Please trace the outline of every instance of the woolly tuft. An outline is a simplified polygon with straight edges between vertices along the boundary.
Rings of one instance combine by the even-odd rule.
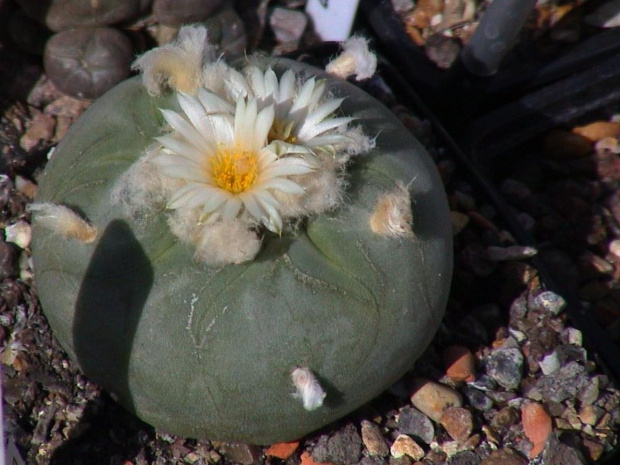
[[[141,72],[144,85],[151,95],[159,95],[166,87],[176,91],[194,94],[198,88],[203,85],[203,68],[207,62],[214,61],[216,52],[215,47],[209,44],[207,40],[207,31],[205,27],[199,26],[186,26],[181,28],[175,42],[150,50],[138,58],[132,65],[132,69]]]
[[[411,199],[408,187],[397,181],[395,190],[389,193],[383,194],[379,199],[370,218],[370,225],[373,232],[386,237],[397,237],[410,238],[414,237],[412,226],[413,216],[411,206]]]
[[[350,38],[342,44],[343,52],[333,60],[329,62],[325,69],[329,73],[341,78],[345,79],[355,74],[357,82],[369,78],[375,73],[377,65],[377,58],[375,54],[368,49],[368,39],[359,36]]]
[[[326,394],[316,377],[309,368],[303,367],[299,367],[292,371],[291,377],[296,390],[293,396],[301,400],[305,410],[312,411],[322,406]]]
[[[31,204],[27,209],[34,214],[34,219],[40,226],[64,237],[78,240],[80,242],[87,244],[94,242],[98,234],[97,228],[94,227],[72,210],[66,206],[47,202]]]

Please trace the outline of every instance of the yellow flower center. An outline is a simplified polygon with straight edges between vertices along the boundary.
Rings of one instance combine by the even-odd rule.
[[[268,144],[276,140],[280,140],[290,144],[297,144],[298,139],[292,132],[294,122],[292,121],[287,124],[276,119],[275,118],[268,135]]]
[[[255,182],[258,176],[258,159],[256,154],[252,151],[245,151],[232,148],[227,149],[220,149],[216,155],[210,159],[211,176],[215,185],[233,194],[238,194],[247,191]]]

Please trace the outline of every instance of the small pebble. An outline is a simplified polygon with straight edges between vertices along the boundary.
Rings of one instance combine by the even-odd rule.
[[[602,121],[597,121],[584,126],[573,128],[572,132],[586,138],[592,142],[597,142],[607,137],[618,137],[620,134],[620,123],[616,122]]]
[[[388,455],[390,451],[388,446],[379,428],[376,424],[366,420],[361,421],[361,434],[362,440],[370,456],[375,456],[384,457]]]
[[[17,191],[23,194],[30,199],[34,199],[37,191],[38,187],[35,183],[20,175],[15,176],[15,187]]]
[[[257,461],[261,455],[261,449],[257,446],[240,443],[222,443],[218,448],[218,450],[224,457],[233,462],[236,462],[242,465],[251,465]]]
[[[543,376],[537,380],[535,388],[544,399],[558,402],[562,402],[567,399],[574,396],[588,384],[589,378],[584,367],[577,362],[572,361],[563,366],[550,376]]]
[[[603,454],[605,449],[604,445],[600,443],[587,438],[583,438],[582,445],[582,449],[586,454],[591,461],[596,462],[600,459]]]
[[[566,303],[565,299],[561,296],[551,291],[544,291],[537,296],[534,300],[534,305],[539,309],[545,310],[555,315],[559,314],[565,307]]]
[[[288,442],[273,444],[265,451],[265,455],[275,457],[284,460],[288,459],[295,451],[299,445],[299,440],[294,442]]]
[[[415,460],[419,460],[423,458],[425,454],[424,450],[410,437],[401,433],[396,439],[392,445],[390,449],[391,455],[396,458],[399,458],[404,456],[408,456]]]
[[[329,465],[325,462],[319,462],[315,460],[309,452],[305,451],[300,455],[300,465]]]
[[[397,425],[400,432],[414,437],[429,445],[434,438],[435,432],[433,424],[429,418],[421,412],[415,408],[406,406],[401,409],[398,416]]]
[[[500,385],[507,389],[512,390],[518,388],[522,378],[522,373],[524,361],[523,353],[517,348],[500,348],[491,352],[486,362],[486,373],[490,376]]]
[[[14,246],[5,242],[0,239],[0,280],[16,277],[19,273],[18,253]]]
[[[575,328],[570,327],[566,329],[567,337],[567,342],[570,344],[578,346],[582,346],[583,344],[583,336],[581,331]]]
[[[467,347],[455,345],[447,347],[444,351],[443,356],[444,367],[446,368],[446,375],[451,379],[457,381],[473,381],[475,378],[475,360],[473,355]]]
[[[531,258],[537,254],[537,249],[527,246],[511,246],[507,247],[489,246],[486,250],[486,254],[488,259],[495,262],[501,261],[518,260]]]
[[[312,457],[319,462],[333,462],[348,465],[356,464],[361,460],[362,440],[354,424],[347,424],[346,426],[337,431],[332,436],[323,435],[321,436],[312,452]]]
[[[450,214],[452,226],[452,232],[454,236],[458,235],[469,223],[470,220],[468,215],[457,211],[451,211]]]
[[[434,382],[422,379],[417,379],[414,384],[413,394],[411,395],[410,400],[415,407],[434,421],[439,423],[444,410],[449,407],[454,406],[458,407],[462,406],[462,399],[460,394],[456,391],[444,385]]]
[[[5,229],[5,238],[6,242],[10,242],[15,244],[22,249],[24,249],[29,246],[32,236],[32,231],[31,226],[27,221],[20,220],[18,222],[8,226]]]
[[[599,397],[600,392],[599,385],[599,377],[592,377],[581,390],[578,394],[578,398],[582,405],[590,405],[597,401]]]
[[[560,362],[558,354],[555,350],[543,357],[538,363],[544,375],[549,375],[557,371],[560,367]]]
[[[490,410],[494,405],[492,400],[481,391],[477,389],[470,387],[466,387],[463,389],[463,393],[467,399],[470,405],[476,409],[484,412]]]
[[[604,150],[608,150],[616,154],[620,153],[620,147],[619,140],[614,137],[605,137],[594,144],[595,149],[598,151]]]
[[[542,456],[541,460],[537,462],[540,465],[585,465],[586,463],[585,459],[581,453],[573,447],[567,445],[559,441],[555,435],[552,435],[549,440]]]
[[[491,419],[490,426],[499,432],[502,432],[507,429],[512,425],[519,421],[519,414],[517,410],[513,407],[507,406],[498,411]]]
[[[542,406],[535,402],[524,404],[521,410],[521,417],[524,433],[529,440],[533,443],[533,447],[529,454],[529,458],[533,458],[539,455],[544,448],[547,438],[553,429],[551,418]]]
[[[480,462],[480,465],[526,465],[527,461],[511,449],[502,449],[493,452],[486,458]]]
[[[479,465],[480,461],[480,457],[476,453],[472,451],[463,451],[459,452],[450,457],[451,458],[447,461],[447,465]]]
[[[41,144],[49,143],[53,136],[55,124],[56,124],[55,120],[52,116],[38,112],[31,121],[29,127],[20,139],[20,145],[24,150],[29,151],[33,150]]]
[[[616,258],[620,258],[620,239],[614,239],[609,243],[608,248],[609,252]]]
[[[441,420],[441,424],[452,438],[459,443],[465,442],[471,435],[473,428],[473,418],[471,412],[465,408],[459,407],[448,407],[443,413]]]
[[[587,425],[595,426],[599,420],[605,412],[603,409],[595,405],[584,405],[581,409],[579,413],[579,417],[582,422]]]

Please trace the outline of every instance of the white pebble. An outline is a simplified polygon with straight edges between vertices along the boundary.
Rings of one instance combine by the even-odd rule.
[[[506,247],[490,246],[486,248],[487,258],[492,261],[503,261],[518,260],[530,258],[537,254],[537,249],[527,246],[512,246]]]
[[[31,226],[28,222],[21,220],[5,228],[5,237],[7,242],[11,242],[15,244],[22,249],[24,249],[29,246],[31,239],[32,235]]]
[[[549,375],[553,373],[559,369],[560,365],[560,361],[557,353],[555,350],[550,353],[544,356],[543,359],[538,362],[541,369],[544,375]]]
[[[580,348],[583,344],[583,336],[581,331],[575,328],[570,327],[566,330],[568,334],[568,343],[573,345],[580,346]]]

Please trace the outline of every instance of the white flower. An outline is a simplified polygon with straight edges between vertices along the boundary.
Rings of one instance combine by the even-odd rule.
[[[335,130],[345,126],[355,118],[349,117],[334,117],[333,115],[340,106],[344,99],[324,99],[325,81],[311,78],[299,85],[294,72],[290,69],[283,73],[279,80],[271,68],[264,72],[255,66],[250,66],[247,71],[249,85],[253,97],[257,99],[262,107],[273,105],[275,112],[274,120],[269,133],[269,140],[281,144],[302,146],[312,151],[323,150],[333,152],[333,145],[345,143],[347,138],[340,133]]]
[[[274,120],[274,105],[266,106],[259,111],[256,99],[238,98],[233,116],[231,105],[215,95],[199,88],[196,98],[187,94],[179,94],[177,98],[184,115],[168,110],[161,110],[165,119],[172,129],[172,133],[156,138],[164,148],[153,159],[162,175],[179,180],[182,185],[172,195],[168,203],[170,209],[200,209],[200,220],[208,224],[220,220],[228,222],[238,219],[246,220],[250,223],[262,223],[271,231],[281,233],[283,225],[282,217],[279,211],[280,204],[273,194],[301,195],[305,190],[291,178],[311,172],[315,168],[306,160],[295,155],[280,159],[268,143],[268,135]]]

